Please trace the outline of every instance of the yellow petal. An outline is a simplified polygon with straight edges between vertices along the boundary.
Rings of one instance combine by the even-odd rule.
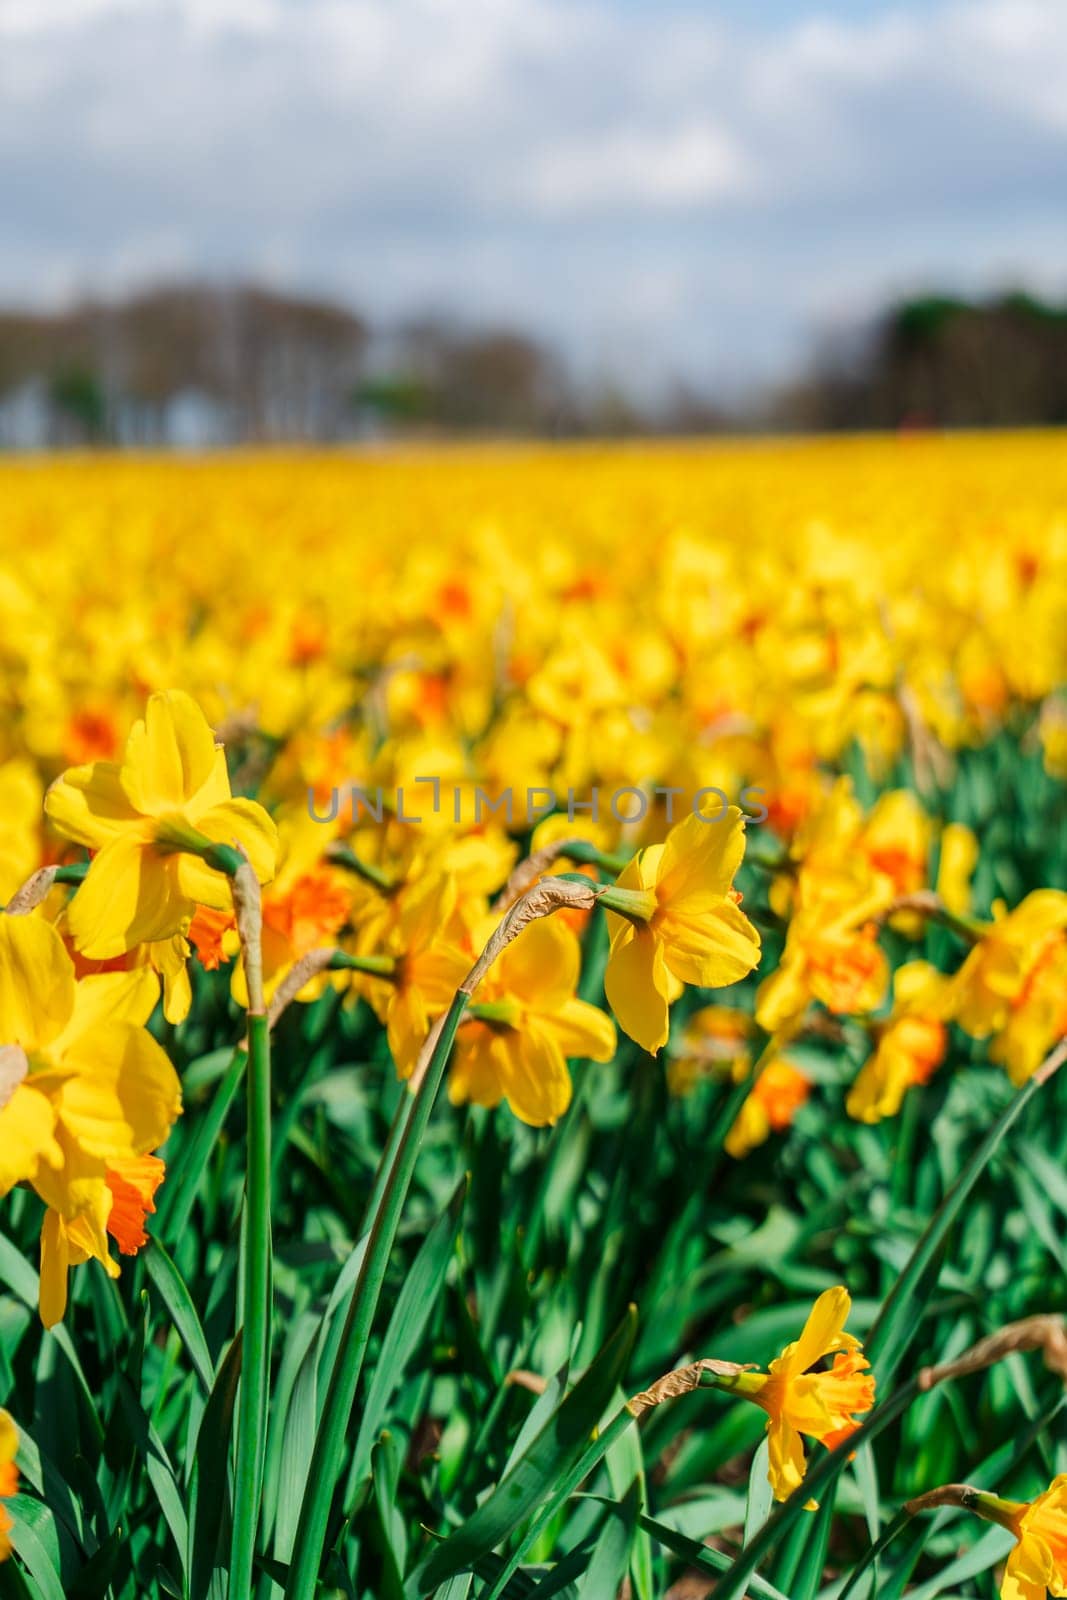
[[[0,1466],[8,1466],[14,1461],[18,1452],[19,1442],[18,1431],[14,1422],[9,1413],[4,1410],[0,1410]]]
[[[670,831],[664,845],[656,882],[656,893],[662,907],[681,896],[700,889],[725,896],[743,859],[745,846],[744,821],[740,808],[731,805],[723,821],[711,821],[691,813]]]
[[[579,976],[581,955],[577,937],[562,921],[550,917],[531,922],[498,959],[496,973],[503,988],[510,994],[546,1012],[561,1008],[573,994]]]
[[[767,1428],[769,1452],[768,1477],[776,1500],[783,1501],[801,1485],[806,1468],[806,1461],[801,1437],[791,1425],[782,1419],[778,1418],[770,1421]]]
[[[503,1094],[501,1074],[494,1053],[496,1037],[489,1028],[478,1022],[461,1027],[458,1033],[454,1056],[449,1070],[448,1089],[451,1104],[459,1105],[469,1102],[488,1107],[494,1107],[499,1104]]]
[[[793,1022],[805,1009],[810,998],[810,991],[804,980],[804,962],[795,955],[791,957],[787,954],[778,968],[760,984],[756,997],[755,1020],[762,1029],[773,1035]]]
[[[736,904],[713,893],[696,893],[682,896],[665,909],[657,926],[663,938],[665,959],[670,970],[682,981],[703,987],[722,988],[739,981],[755,968],[759,960],[761,947],[758,933]]]
[[[960,823],[949,823],[942,833],[939,864],[936,885],[937,893],[951,912],[964,918],[971,913],[971,879],[979,857],[978,840],[970,828]]]
[[[851,1307],[851,1300],[847,1290],[842,1286],[836,1286],[823,1292],[814,1303],[798,1340],[789,1346],[772,1365],[771,1370],[777,1373],[801,1374],[828,1353],[842,1345],[841,1335]]]
[[[178,963],[168,962],[159,966],[163,977],[163,1013],[166,1020],[173,1025],[183,1022],[189,1014],[192,1002],[192,989],[187,964],[187,960],[184,956]]]
[[[580,1058],[601,1062],[609,1061],[614,1056],[617,1044],[616,1030],[612,1019],[601,1009],[575,997],[569,997],[549,1015],[539,1018],[539,1022],[552,1033],[564,1056],[571,1059]]]
[[[399,1077],[406,1079],[411,1075],[417,1060],[419,1051],[429,1032],[429,1018],[422,994],[415,985],[394,986],[388,1007],[387,1020],[387,1039]]]
[[[168,810],[180,809],[214,777],[216,758],[214,735],[197,703],[182,690],[153,694],[148,700],[144,720],[135,724],[128,738],[121,774],[121,784],[134,807],[151,817]]]
[[[448,874],[430,875],[403,891],[398,909],[398,921],[403,948],[408,951],[420,949],[434,941],[448,921],[456,902],[456,888],[454,879]]]
[[[627,925],[612,948],[605,973],[605,994],[619,1026],[644,1049],[654,1054],[666,1043],[669,1033],[668,980],[661,946],[650,930]]]
[[[496,1038],[492,1054],[500,1072],[503,1092],[514,1114],[530,1126],[544,1126],[556,1122],[570,1104],[572,1089],[569,1071],[559,1046],[545,1027],[535,1019],[527,1018],[522,1030],[508,1030]]]
[[[181,1107],[180,1081],[164,1051],[145,1029],[123,1022],[107,1022],[80,1035],[63,1059],[63,1068],[71,1073],[56,1090],[56,1106],[63,1127],[82,1152],[101,1160],[146,1153],[162,1146]]]
[[[194,904],[181,893],[174,867],[175,857],[160,857],[140,838],[126,834],[113,840],[93,859],[88,874],[68,907],[68,923],[78,951],[93,959],[109,960],[144,942],[152,942],[173,936],[193,914]]]
[[[1001,1593],[1001,1598],[1017,1596],[1021,1600],[1031,1600],[1032,1596],[1045,1600],[1047,1588],[1055,1576],[1051,1551],[1041,1538],[1024,1530],[1018,1543],[1009,1556]]]
[[[770,1133],[770,1121],[766,1106],[755,1094],[748,1094],[724,1141],[724,1149],[733,1159],[742,1159],[754,1148],[766,1141]]]
[[[62,1152],[54,1136],[56,1116],[49,1097],[25,1081],[14,1090],[10,1099],[0,1110],[0,1195],[6,1195],[16,1183],[36,1178],[41,1162],[57,1167],[62,1161]]]
[[[59,1215],[50,1207],[46,1212],[42,1227],[40,1253],[39,1309],[42,1325],[47,1329],[62,1321],[66,1309],[69,1260],[66,1234]]]
[[[158,975],[146,964],[127,971],[90,974],[80,980],[76,987],[73,1011],[67,1026],[55,1042],[54,1055],[61,1056],[80,1035],[104,1022],[124,1021],[142,1025],[147,1023],[159,998],[160,988]]]
[[[246,854],[261,884],[270,883],[276,871],[279,846],[276,824],[262,806],[249,799],[237,798],[216,805],[194,819],[196,828],[214,842],[238,847]],[[182,861],[191,861],[196,858],[184,857]]]
[[[67,838],[92,849],[98,848],[139,822],[138,814],[120,781],[120,769],[116,764],[102,761],[69,769],[50,786],[45,798],[44,809],[57,831]]]
[[[0,915],[0,1043],[20,1046],[29,1053],[46,1045],[60,1033],[73,1011],[75,996],[74,966],[56,929],[37,915],[15,916]]]

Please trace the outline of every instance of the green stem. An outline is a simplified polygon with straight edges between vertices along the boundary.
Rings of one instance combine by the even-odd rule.
[[[58,867],[55,874],[55,880],[56,884],[77,885],[84,880],[89,868],[89,861],[83,861]]]
[[[331,862],[361,878],[387,896],[397,888],[396,882],[383,871],[360,858],[347,845],[335,844],[328,850],[328,858]]]
[[[243,1280],[243,1355],[240,1385],[233,1525],[228,1600],[248,1600],[252,1593],[253,1565],[264,1469],[271,1338],[271,1221],[270,1217],[271,1111],[270,1034],[266,1015],[249,1015],[247,1088],[248,1146],[246,1177]]]
[[[386,979],[396,978],[398,966],[397,958],[389,955],[369,956],[352,955],[340,950],[333,952],[330,962],[330,971],[351,970]]]
[[[562,853],[565,859],[584,865],[590,865],[617,876],[629,863],[629,857],[602,852],[589,842],[578,840],[568,841],[566,849]]]
[[[363,1363],[388,1264],[422,1139],[444,1075],[456,1031],[468,998],[463,990],[456,993],[445,1019],[409,1115],[401,1127],[373,1220],[365,1256],[351,1295],[312,1454],[294,1544],[294,1556],[285,1590],[286,1600],[312,1600],[321,1564],[333,1495],[342,1470],[350,1418]]]

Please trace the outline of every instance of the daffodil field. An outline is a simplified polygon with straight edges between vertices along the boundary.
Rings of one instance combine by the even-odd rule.
[[[0,464],[0,1591],[13,1600],[503,1600],[738,1600],[1067,1596],[1067,911],[1067,450],[1059,436],[1035,435],[681,446],[38,460]]]

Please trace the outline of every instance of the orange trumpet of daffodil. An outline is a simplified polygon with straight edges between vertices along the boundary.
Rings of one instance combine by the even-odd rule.
[[[148,967],[85,977],[76,983],[73,964],[56,929],[37,917],[0,916],[0,1196],[20,1182],[29,1182],[47,1206],[41,1241],[40,1311],[46,1327],[60,1320],[65,1310],[68,1267],[94,1256],[114,1278],[120,1271],[109,1252],[109,1233],[127,1254],[144,1242],[143,1221],[164,1166],[149,1155],[165,1141],[182,1104],[179,1081],[163,1050],[144,1026],[160,993],[157,979]]]
[[[740,908],[732,882],[745,854],[744,819],[738,807],[730,807],[724,819],[692,814],[671,829],[664,843],[641,849],[612,886],[599,896],[607,909],[611,946],[605,977],[605,994],[622,1029],[648,1052],[655,1053],[669,1038],[669,1004],[684,983],[716,989],[735,983],[752,971],[760,957],[760,937]]]
[[[857,1415],[870,1411],[875,1399],[875,1379],[870,1373],[858,1339],[843,1330],[852,1304],[848,1292],[839,1285],[818,1296],[799,1338],[772,1361],[766,1374],[748,1371],[717,1379],[716,1386],[754,1401],[768,1414],[769,1478],[776,1500],[783,1501],[801,1485],[806,1468],[802,1434],[833,1448],[858,1428]],[[818,1371],[819,1363],[832,1354],[831,1367]]]
[[[247,855],[261,883],[269,882],[276,868],[277,836],[274,824],[260,804],[231,796],[224,754],[197,703],[185,692],[171,691],[150,696],[144,718],[131,729],[121,764],[101,761],[67,770],[49,789],[44,808],[56,829],[66,837],[97,852],[68,912],[69,925],[77,950],[93,959],[110,959],[141,943],[168,939],[186,928],[198,903],[222,909],[230,903],[227,879],[199,856],[214,843],[235,846]]]
[[[724,1150],[735,1159],[741,1159],[767,1140],[772,1132],[780,1132],[790,1127],[797,1112],[808,1100],[812,1091],[812,1081],[785,1057],[770,1059],[762,1069],[724,1140]]]

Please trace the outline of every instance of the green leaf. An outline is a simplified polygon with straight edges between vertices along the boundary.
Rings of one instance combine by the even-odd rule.
[[[22,1494],[16,1494],[3,1502],[11,1523],[10,1537],[14,1548],[25,1564],[44,1600],[67,1600],[59,1569],[58,1543],[55,1539],[51,1516],[41,1504]]]
[[[764,1436],[754,1453],[749,1475],[744,1527],[744,1540],[746,1544],[754,1537],[756,1532],[765,1522],[773,1504],[773,1490],[768,1476],[769,1450],[768,1438]]]
[[[626,1574],[639,1511],[639,1485],[635,1482],[626,1497],[619,1504],[619,1512],[608,1520],[596,1546],[584,1576],[577,1586],[578,1600],[603,1600],[603,1596],[615,1596]]]
[[[573,1390],[567,1395],[519,1460],[464,1525],[428,1555],[408,1584],[408,1594],[423,1594],[458,1572],[472,1568],[479,1557],[492,1551],[567,1480],[582,1459],[601,1420],[606,1405],[626,1369],[636,1329],[636,1313],[633,1307]],[[489,1595],[499,1594],[502,1586],[498,1578]],[[508,1567],[517,1566],[520,1555]]]
[[[681,1533],[660,1520],[643,1513],[638,1518],[639,1524],[658,1542],[691,1565],[703,1570],[720,1574],[731,1569],[731,1557],[725,1553],[703,1544]],[[751,1595],[759,1600],[790,1600],[781,1592],[761,1577],[753,1576],[749,1585]],[[606,1500],[601,1497],[591,1497],[606,1505],[617,1515],[622,1513],[616,1502]]]
[[[197,1434],[193,1510],[191,1529],[192,1541],[189,1564],[191,1592],[198,1598],[216,1594],[228,1566],[230,1505],[229,1482],[230,1445],[234,1410],[241,1368],[242,1338],[238,1332],[222,1361]]]
[[[386,1331],[364,1405],[344,1502],[350,1507],[357,1487],[368,1474],[372,1450],[387,1416],[389,1402],[435,1311],[449,1265],[453,1257],[467,1186],[466,1176],[458,1184],[447,1207],[428,1234],[405,1279]]]
[[[142,1253],[149,1277],[184,1344],[205,1395],[210,1393],[215,1377],[214,1366],[203,1330],[188,1288],[161,1242],[154,1237]]]
[[[118,1377],[118,1395],[129,1429],[155,1495],[161,1513],[175,1545],[184,1575],[188,1556],[188,1525],[184,1502],[177,1483],[173,1467],[158,1434],[143,1409],[125,1375],[120,1373]]]

